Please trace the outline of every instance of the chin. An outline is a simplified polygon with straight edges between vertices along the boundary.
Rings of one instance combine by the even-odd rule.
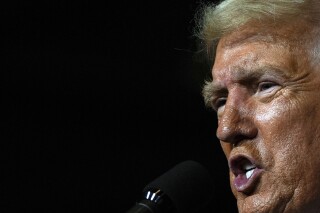
[[[237,194],[237,202],[239,213],[320,213],[320,204],[317,198],[312,199],[311,196],[306,195],[302,197],[301,194],[297,196],[294,192],[288,194],[284,193],[285,194],[280,194],[280,190],[278,190],[278,193],[270,192],[264,193],[260,193],[248,196],[241,193]]]
[[[242,194],[238,194],[237,197],[237,202],[239,213],[276,213],[291,212],[295,212],[297,211],[292,211],[287,208],[290,207],[290,200],[291,202],[290,196],[288,196],[282,195],[278,193],[268,192],[269,193],[256,194],[247,196],[247,195]]]

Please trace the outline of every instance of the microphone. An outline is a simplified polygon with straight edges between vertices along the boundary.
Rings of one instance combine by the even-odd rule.
[[[191,213],[197,211],[199,208],[204,206],[213,196],[213,181],[205,167],[197,162],[189,160],[177,165],[150,183],[143,189],[143,198],[138,203],[125,213]]]

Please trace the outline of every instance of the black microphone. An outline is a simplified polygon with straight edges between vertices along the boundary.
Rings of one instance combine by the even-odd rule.
[[[150,183],[143,189],[143,198],[138,203],[125,213],[191,213],[198,210],[210,201],[213,195],[213,182],[207,169],[202,165],[194,161],[188,160],[177,165]]]

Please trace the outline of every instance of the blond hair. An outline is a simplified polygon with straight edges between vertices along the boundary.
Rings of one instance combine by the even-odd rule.
[[[210,58],[212,58],[218,41],[224,35],[235,30],[241,26],[252,20],[255,20],[263,22],[286,23],[292,21],[296,18],[301,18],[311,23],[319,24],[320,18],[320,0],[226,0],[217,5],[211,4],[203,4],[196,16],[197,22],[196,31],[196,35],[202,42]]]

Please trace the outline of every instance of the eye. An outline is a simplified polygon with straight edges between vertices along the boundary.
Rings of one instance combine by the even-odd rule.
[[[274,89],[278,87],[279,85],[277,83],[273,82],[263,82],[259,83],[257,92],[272,92],[273,90]]]
[[[217,111],[220,110],[218,109],[225,105],[227,98],[226,97],[222,97],[220,98],[219,98],[215,101],[214,105],[214,109]]]

